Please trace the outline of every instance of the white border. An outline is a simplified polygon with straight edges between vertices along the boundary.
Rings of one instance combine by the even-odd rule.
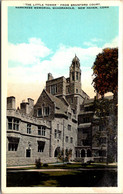
[[[59,193],[123,193],[123,188],[122,184],[123,176],[123,167],[122,169],[123,161],[123,132],[122,127],[123,105],[123,62],[122,64],[123,58],[122,54],[123,48],[123,37],[122,39],[123,33],[122,25],[123,21],[123,2],[122,0],[106,1],[86,1],[82,0],[76,1],[67,1],[69,0],[63,1],[55,1],[50,0],[44,1],[37,0],[39,1],[28,1],[30,0],[25,1],[3,0],[2,3],[2,57],[2,66],[1,70],[2,74],[2,84],[1,91],[2,89],[1,112],[2,116],[1,121],[2,125],[2,129],[1,133],[2,137],[2,141],[1,145],[2,149],[2,163],[1,168],[2,178],[2,192],[5,193]],[[7,40],[8,42],[7,35],[7,6],[24,6],[26,2],[27,3],[36,4],[36,2],[39,3],[48,3],[46,4],[59,3],[82,4],[84,3],[89,4],[96,3],[94,4],[100,3],[102,7],[103,6],[119,6],[119,12],[120,10],[119,17],[119,46],[120,50],[119,55],[119,91],[118,100],[119,104],[118,117],[118,123],[119,121],[118,128],[118,176],[118,187],[78,187],[80,188],[74,187],[59,187],[61,188],[55,187],[44,187],[46,188],[38,187],[6,187],[6,133],[6,108],[7,86],[7,52],[8,48],[7,47]]]

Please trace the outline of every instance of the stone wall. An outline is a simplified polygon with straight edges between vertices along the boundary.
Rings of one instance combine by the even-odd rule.
[[[19,128],[18,130],[12,129],[7,129],[7,139],[6,143],[7,157],[7,164],[8,166],[15,165],[33,164],[35,163],[35,159],[41,158],[42,162],[46,162],[51,161],[50,158],[50,145],[51,140],[50,133],[51,130],[49,125],[47,125],[47,122],[42,120],[42,121],[32,117],[27,116],[27,117],[17,111],[8,110],[8,118],[11,118],[12,118],[14,122],[14,118],[19,119]],[[9,150],[9,143],[14,144],[16,139],[18,141],[17,145],[17,150],[15,151]],[[44,126],[46,131],[45,134],[46,135],[39,135],[38,132],[38,126]],[[43,142],[44,142],[44,148],[43,152],[38,152],[38,141]],[[27,133],[27,124],[31,124],[31,134]],[[30,157],[26,157],[26,150],[29,149],[31,150],[31,154]],[[7,120],[7,127],[8,125],[8,119]]]
[[[63,77],[59,77],[61,78],[58,78],[51,80],[46,81],[46,91],[50,93],[51,93],[51,87],[52,85],[56,85],[57,87],[57,93],[56,91],[55,95],[66,95],[66,79]]]

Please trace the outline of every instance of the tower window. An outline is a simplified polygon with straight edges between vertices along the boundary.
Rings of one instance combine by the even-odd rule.
[[[72,72],[72,78],[73,82],[75,78],[74,76],[74,72]]]
[[[78,80],[78,72],[76,72],[76,80]]]
[[[76,93],[78,93],[78,89],[76,89]]]
[[[57,85],[51,85],[50,92],[50,93],[54,95],[55,94],[57,93]]]

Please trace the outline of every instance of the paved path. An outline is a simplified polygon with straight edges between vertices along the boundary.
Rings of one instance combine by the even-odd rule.
[[[102,170],[112,170],[117,171],[117,168],[113,168],[109,167],[111,168],[80,168],[74,169],[76,168],[72,169],[24,169],[20,170],[16,169],[14,170],[8,169],[8,172],[56,172],[71,171],[87,171]]]

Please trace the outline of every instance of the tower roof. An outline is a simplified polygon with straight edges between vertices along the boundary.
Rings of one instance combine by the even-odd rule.
[[[76,55],[75,53],[75,56],[72,61],[73,62],[74,62],[78,61],[79,63],[79,59]]]

